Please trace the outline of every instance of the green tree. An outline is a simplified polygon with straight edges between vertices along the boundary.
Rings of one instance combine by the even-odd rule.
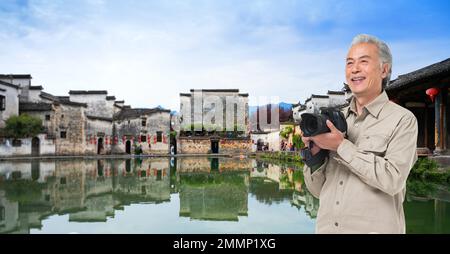
[[[293,146],[298,150],[299,150],[304,147],[304,144],[302,140],[300,135],[296,134],[294,135],[293,136]]]
[[[22,114],[18,116],[12,116],[7,119],[5,123],[5,132],[7,136],[15,138],[22,138],[33,137],[42,132],[43,129],[42,124],[42,120],[36,117],[26,114]]]
[[[290,126],[286,126],[288,127],[282,128],[284,129],[280,131],[280,136],[285,139],[287,139],[292,132],[293,134],[293,128]]]

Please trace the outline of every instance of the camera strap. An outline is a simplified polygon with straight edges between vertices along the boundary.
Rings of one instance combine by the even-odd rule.
[[[328,150],[322,149],[316,154],[312,156],[311,149],[308,147],[301,149],[300,153],[302,157],[303,162],[310,168],[315,165],[322,165],[325,160],[325,159],[328,155]]]

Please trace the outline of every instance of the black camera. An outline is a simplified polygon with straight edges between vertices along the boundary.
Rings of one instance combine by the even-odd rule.
[[[300,127],[303,133],[303,137],[309,137],[328,132],[330,131],[326,124],[326,120],[330,120],[337,129],[344,133],[347,131],[347,123],[344,114],[339,110],[335,108],[323,108],[320,114],[316,114],[306,113],[302,114],[300,123]]]
[[[330,120],[337,129],[346,134],[347,128],[347,123],[344,114],[339,110],[335,108],[323,108],[320,114],[314,114],[306,113],[302,114],[301,118],[300,127],[303,133],[303,137],[310,137],[318,135],[323,133],[330,132],[330,130],[326,124],[326,120]],[[311,167],[311,171],[314,165],[321,165],[324,161],[328,154],[328,150],[322,149],[316,154],[313,156],[311,150],[314,144],[312,141],[309,143],[309,147],[303,148],[300,152],[303,160],[307,166]]]

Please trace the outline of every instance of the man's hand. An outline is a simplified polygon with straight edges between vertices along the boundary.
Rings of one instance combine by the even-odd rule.
[[[333,124],[331,121],[327,120],[326,123],[331,132],[325,133],[311,137],[308,138],[308,144],[310,142],[309,141],[313,141],[316,146],[314,147],[319,147],[322,149],[326,149],[332,151],[337,151],[337,149],[344,139],[344,134],[337,129]],[[305,144],[307,143],[304,140]]]
[[[317,145],[313,145],[312,149],[310,146],[310,142],[312,141],[311,137],[303,137],[302,135],[302,140],[306,147],[309,147],[311,151],[311,154],[314,155],[318,153],[321,149]]]

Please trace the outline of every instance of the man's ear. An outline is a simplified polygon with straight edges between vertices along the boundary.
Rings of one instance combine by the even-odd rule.
[[[388,63],[383,63],[382,66],[382,79],[386,78],[389,72],[390,67]]]

